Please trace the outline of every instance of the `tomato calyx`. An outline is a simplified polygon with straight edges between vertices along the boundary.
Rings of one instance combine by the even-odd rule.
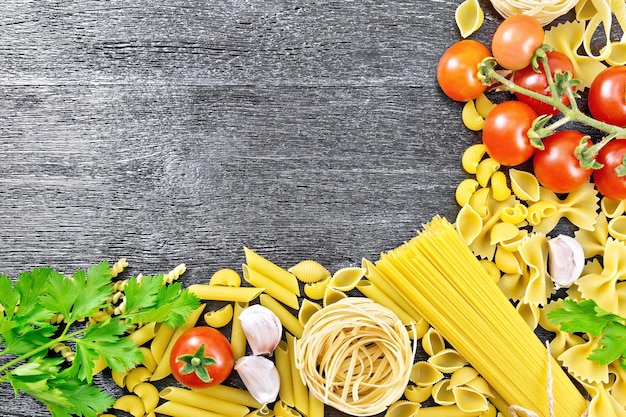
[[[178,355],[177,360],[185,363],[180,371],[181,375],[187,375],[193,373],[202,381],[206,383],[209,383],[213,381],[206,367],[212,365],[216,364],[216,360],[210,356],[205,356],[205,348],[203,344],[192,354]]]

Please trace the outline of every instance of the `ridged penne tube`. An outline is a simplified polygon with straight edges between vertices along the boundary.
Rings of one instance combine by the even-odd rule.
[[[223,268],[218,270],[213,274],[209,280],[209,285],[216,285],[230,287],[241,287],[241,278],[238,272],[232,269],[228,268]]]
[[[480,413],[488,411],[488,401],[485,395],[465,386],[456,386],[451,388],[457,407],[463,411],[471,413]]]
[[[455,405],[456,401],[454,397],[454,393],[450,387],[450,381],[447,379],[438,382],[433,386],[432,393],[432,398],[434,402],[440,405],[445,406],[450,406]]]
[[[626,241],[626,216],[620,216],[612,219],[608,222],[608,231],[610,236],[622,242]]]
[[[494,104],[484,93],[475,99],[475,105],[476,109],[480,115],[486,118],[489,114],[496,106],[495,102]]]
[[[168,358],[175,342],[182,334],[196,325],[206,306],[206,304],[202,304],[188,316],[183,324],[175,330],[161,358]],[[171,369],[169,360],[159,360],[157,367],[151,377],[150,380],[154,381],[162,379],[171,374]]]
[[[134,341],[137,346],[141,346],[149,341],[154,337],[155,333],[155,329],[156,323],[152,322],[146,324],[127,336],[127,338]]]
[[[275,417],[301,417],[304,415],[297,410],[291,407],[282,400],[278,400],[275,404],[273,409]]]
[[[303,327],[311,316],[316,312],[322,309],[321,305],[310,300],[305,298],[302,302],[300,308],[298,312],[298,320]]]
[[[510,223],[516,225],[526,221],[528,214],[528,208],[524,204],[518,203],[511,207],[506,207],[501,211],[500,217],[503,222]]]
[[[220,398],[224,400],[249,407],[255,409],[259,409],[263,406],[257,401],[252,396],[247,390],[219,384],[211,387],[193,390],[213,398]]]
[[[479,131],[483,129],[485,123],[485,119],[480,115],[476,109],[475,104],[473,100],[468,100],[464,105],[462,111],[461,117],[464,124],[469,130],[475,131]]]
[[[213,412],[228,417],[243,417],[249,413],[250,409],[244,405],[228,400],[206,395],[199,392],[177,387],[170,386],[163,389],[159,394],[162,399]]]
[[[480,184],[475,179],[471,178],[466,178],[459,183],[456,188],[455,193],[455,198],[458,204],[462,207],[469,204],[471,196],[473,195],[475,191],[479,188]]]
[[[246,302],[236,302],[234,305],[233,317],[231,329],[230,343],[234,358],[236,360],[246,355],[246,350],[247,340],[240,321],[239,317],[242,311],[250,305]]]
[[[404,395],[407,400],[418,403],[421,403],[425,401],[430,398],[432,391],[432,386],[407,385],[407,386],[404,392]]]
[[[297,296],[300,296],[299,284],[295,275],[272,262],[263,257],[246,247],[244,249],[247,267],[258,272],[263,275],[271,279],[276,283],[292,292]]]
[[[309,400],[308,402],[309,408],[307,417],[324,417],[325,408],[325,404],[319,399],[311,392],[309,390]]]
[[[150,380],[152,374],[147,368],[143,367],[137,367],[128,371],[127,375],[124,382],[126,388],[129,392],[133,392],[135,387],[141,383]]]
[[[171,417],[224,417],[217,413],[190,406],[184,404],[178,403],[171,401],[167,401],[157,407],[154,411],[159,414]]]
[[[513,193],[521,200],[535,202],[539,200],[540,196],[540,186],[536,177],[531,173],[522,170],[514,169],[509,169],[509,176]]]
[[[349,291],[355,288],[358,283],[364,275],[366,271],[363,267],[347,267],[338,270],[335,272],[329,282],[329,286],[344,292]]]
[[[467,360],[460,355],[457,350],[452,349],[448,348],[440,351],[428,358],[428,362],[434,366],[438,371],[445,373],[451,373],[455,371],[468,364]]]
[[[347,294],[340,290],[330,286],[326,287],[322,303],[324,307],[328,306],[341,300],[347,298]]]
[[[158,363],[163,359],[163,355],[165,351],[170,343],[173,335],[174,335],[175,329],[171,327],[164,323],[161,323],[158,327],[156,331],[153,339],[150,345],[150,349],[154,358]]]
[[[431,386],[443,379],[444,375],[430,363],[426,361],[419,361],[412,365],[410,376],[409,380],[418,386]]]
[[[421,408],[421,404],[413,402],[406,400],[400,400],[391,404],[388,408],[385,413],[385,417],[411,417],[415,416],[419,409]]]
[[[279,374],[280,383],[279,388],[279,398],[290,406],[295,406],[294,394],[292,380],[293,373],[292,373],[290,360],[287,343],[283,340],[281,340],[276,348],[274,352],[275,364]]]
[[[158,390],[155,386],[151,384],[146,382],[142,382],[134,387],[133,393],[137,395],[141,399],[144,404],[145,412],[148,413],[152,412],[158,405],[159,401],[159,394]]]
[[[501,171],[497,171],[492,174],[490,182],[491,182],[492,196],[497,201],[503,201],[507,199],[511,196],[512,192],[507,183],[507,178],[505,173]]]
[[[478,165],[485,155],[486,153],[486,148],[484,144],[480,143],[481,144],[475,144],[470,146],[463,152],[461,162],[463,168],[467,173],[472,174],[476,174],[476,170]]]
[[[558,210],[556,205],[554,203],[547,201],[539,201],[532,204],[528,207],[528,211],[527,220],[530,226],[535,226],[540,224],[543,219],[553,216],[557,213]]]
[[[476,179],[482,187],[486,187],[489,183],[492,175],[499,170],[501,165],[493,158],[489,157],[482,160],[478,165],[476,169]]]
[[[308,401],[310,393],[302,378],[299,370],[296,365],[296,337],[288,333],[287,332],[286,338],[290,363],[291,366],[293,391],[294,397],[294,407],[305,415],[308,415],[309,404]]]
[[[146,412],[144,404],[142,400],[138,396],[134,395],[123,395],[116,400],[112,408],[119,410],[124,411],[130,414],[134,417],[143,417]]]
[[[455,11],[455,21],[462,37],[466,38],[477,30],[482,26],[484,19],[484,13],[477,0],[465,0],[459,5]]]
[[[260,298],[261,305],[273,311],[281,321],[281,323],[285,329],[297,338],[301,337],[303,329],[303,326],[296,316],[295,316],[278,302],[270,296],[266,294],[262,294]]]
[[[289,272],[293,273],[300,282],[307,283],[312,283],[320,281],[325,279],[331,276],[330,272],[322,265],[318,262],[313,260],[304,260],[299,262],[295,265],[288,269]]]
[[[255,270],[250,268],[246,265],[243,265],[243,272],[244,280],[254,287],[263,288],[265,293],[266,293],[290,307],[297,310],[299,308],[298,299],[299,289],[297,293],[287,287],[280,284],[274,279],[267,276]]]
[[[324,294],[330,280],[331,276],[329,275],[328,277],[320,281],[305,284],[303,290],[306,296],[311,299],[315,300],[319,300],[323,299]]]
[[[207,324],[208,325],[215,328],[220,328],[225,326],[232,321],[234,312],[233,306],[230,302],[217,310],[209,311],[204,314],[204,319]]]
[[[204,284],[193,284],[188,287],[188,291],[197,296],[200,300],[213,301],[238,302],[250,302],[258,297],[266,288],[260,287],[232,287]]]

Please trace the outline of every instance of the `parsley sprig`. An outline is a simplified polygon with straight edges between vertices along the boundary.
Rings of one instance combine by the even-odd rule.
[[[6,276],[0,276],[0,383],[11,383],[16,396],[22,391],[46,405],[54,417],[69,417],[74,416],[95,417],[112,406],[114,400],[93,383],[94,362],[102,357],[113,371],[124,371],[137,365],[143,360],[141,352],[134,342],[126,337],[132,326],[150,322],[162,322],[174,328],[183,324],[186,317],[200,305],[196,296],[181,288],[180,283],[164,284],[163,275],[130,278],[124,289],[126,306],[119,315],[114,315],[104,321],[89,324],[88,318],[99,310],[112,311],[112,292],[114,288],[108,262],[101,262],[84,271],[79,270],[69,277],[49,268],[37,268],[20,274],[15,282]],[[49,350],[60,342],[75,348],[76,356],[70,365]],[[56,324],[54,318],[60,315],[66,320]]]
[[[597,305],[595,301],[590,299],[578,302],[570,299],[564,299],[562,307],[556,309],[546,314],[552,324],[559,324],[562,331],[573,333],[587,333],[594,337],[599,337],[599,347],[592,351],[588,359],[602,365],[607,365],[617,360],[622,368],[626,370],[626,318],[606,311]]]

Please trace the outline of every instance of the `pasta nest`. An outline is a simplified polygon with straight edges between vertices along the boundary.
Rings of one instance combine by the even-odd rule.
[[[401,397],[408,383],[415,350],[411,343],[408,331],[397,316],[389,309],[364,297],[348,297],[327,306],[313,314],[305,326],[301,338],[296,342],[295,349],[296,365],[303,380],[313,395],[326,404],[348,414],[356,416],[367,416],[379,413]]]

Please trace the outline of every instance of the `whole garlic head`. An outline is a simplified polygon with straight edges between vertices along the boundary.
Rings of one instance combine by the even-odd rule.
[[[585,257],[583,249],[580,243],[575,239],[566,235],[560,234],[556,237],[548,240],[548,263],[549,273],[554,284],[557,290],[562,287],[566,288],[572,285],[573,282],[580,277],[585,264]]]
[[[272,354],[280,341],[282,334],[282,325],[279,319],[273,311],[259,304],[255,304],[244,309],[239,316],[239,320],[244,333],[254,355]]]
[[[264,406],[275,401],[278,395],[280,386],[280,379],[278,371],[273,361],[263,356],[244,356],[236,361],[234,368],[238,373],[246,388],[257,401]]]

